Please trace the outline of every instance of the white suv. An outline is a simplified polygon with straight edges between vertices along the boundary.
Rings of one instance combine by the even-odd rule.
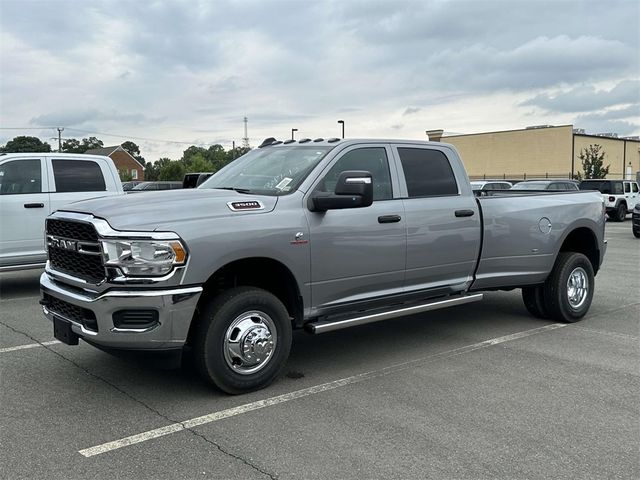
[[[637,182],[630,180],[618,180],[593,179],[582,181],[579,186],[580,190],[597,190],[602,193],[605,204],[606,211],[610,219],[621,222],[625,220],[627,214],[631,213],[636,203],[640,201],[639,187]]]

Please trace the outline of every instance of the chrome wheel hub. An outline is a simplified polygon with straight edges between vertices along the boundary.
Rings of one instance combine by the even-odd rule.
[[[270,316],[261,311],[249,311],[240,315],[231,323],[226,332],[224,346],[224,355],[228,366],[237,373],[245,375],[254,373],[262,369],[269,363],[277,343],[277,335],[275,325]]]
[[[587,298],[589,286],[589,280],[586,271],[581,267],[577,267],[570,273],[567,283],[567,296],[570,306],[575,309],[579,308],[583,305]]]

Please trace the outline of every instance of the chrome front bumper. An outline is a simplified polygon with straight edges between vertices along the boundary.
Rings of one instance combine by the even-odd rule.
[[[177,287],[169,289],[149,289],[109,290],[101,293],[70,287],[54,279],[45,272],[40,277],[41,295],[44,301],[45,294],[77,307],[89,310],[95,314],[97,325],[97,331],[86,328],[81,323],[49,309],[43,301],[43,312],[48,319],[53,321],[54,316],[67,320],[72,324],[72,331],[89,342],[98,345],[111,348],[133,350],[165,350],[179,348],[185,344],[192,319],[202,290],[201,286],[187,287]],[[113,314],[118,311],[128,309],[141,309],[156,310],[158,314],[158,322],[153,327],[145,329],[119,329],[114,326]]]

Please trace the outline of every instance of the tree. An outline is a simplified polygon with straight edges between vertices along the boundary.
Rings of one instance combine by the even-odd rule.
[[[82,146],[83,147],[85,152],[88,150],[92,149],[101,148],[104,146],[103,142],[95,137],[90,137],[86,138],[82,138]]]
[[[62,152],[71,153],[85,153],[81,146],[80,141],[74,138],[63,140],[62,145]]]
[[[209,172],[213,171],[213,167],[212,162],[205,158],[205,156],[199,152],[192,156],[191,156],[185,166],[185,172]]]
[[[610,164],[603,168],[603,164],[605,153],[599,144],[592,144],[581,150],[579,157],[582,163],[582,168],[584,172],[584,178],[589,179],[601,179],[606,177],[609,172]]]
[[[133,178],[131,172],[125,169],[123,170],[118,170],[119,175],[121,182],[124,182],[133,180]]]
[[[145,159],[140,154],[140,149],[138,145],[131,141],[127,141],[123,143],[122,142],[121,147],[126,151],[140,163],[144,166],[146,165]]]
[[[185,165],[180,161],[173,161],[169,160],[169,162],[160,168],[158,179],[162,181],[172,180],[177,181],[182,181],[184,177],[185,171]]]
[[[7,153],[16,153],[25,152],[29,153],[46,152],[51,152],[51,146],[46,142],[42,142],[39,138],[31,136],[17,136],[7,142],[5,146],[0,147],[0,152]]]
[[[159,173],[159,169],[154,162],[148,162],[145,164],[144,171],[144,177],[145,181],[157,181],[158,179]]]

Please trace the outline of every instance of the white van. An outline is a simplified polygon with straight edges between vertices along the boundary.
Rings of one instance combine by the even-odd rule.
[[[45,219],[49,214],[72,202],[95,197],[124,194],[118,172],[112,160],[103,156],[55,153],[11,153],[0,155],[0,272],[44,267],[46,260],[45,241],[44,237]]]

